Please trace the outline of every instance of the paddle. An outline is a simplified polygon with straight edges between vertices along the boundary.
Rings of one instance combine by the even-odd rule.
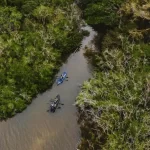
[[[63,103],[59,103],[61,105],[65,105]]]
[[[54,102],[55,99],[51,99],[48,101],[53,102]]]
[[[60,78],[62,76],[55,76],[56,78]],[[68,78],[70,77],[65,77]]]
[[[48,100],[50,101],[46,103],[48,104],[54,101],[55,100],[50,99],[52,100]]]
[[[56,78],[61,76],[55,76]]]

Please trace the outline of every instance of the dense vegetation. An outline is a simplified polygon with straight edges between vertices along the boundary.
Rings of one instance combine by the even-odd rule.
[[[114,25],[118,22],[120,14],[119,15],[118,10],[120,6],[124,0],[80,0],[79,2],[79,6],[82,8],[83,12],[84,19],[85,19],[87,23],[92,25],[95,24],[100,24],[110,25]]]
[[[149,25],[150,19],[150,4],[148,0],[129,0],[124,1],[118,0],[96,0],[90,1],[80,0],[80,4],[84,14],[83,15],[88,23],[95,25],[104,24],[107,28],[107,32],[102,41],[101,42],[101,48],[100,52],[96,52],[94,53],[88,50],[86,55],[89,56],[89,59],[94,66],[95,70],[93,77],[83,85],[82,90],[77,99],[76,103],[79,108],[79,121],[81,126],[82,138],[78,149],[85,150],[101,150],[99,149],[108,150],[146,150],[150,148],[150,23]],[[94,20],[92,19],[92,15],[94,15]]]
[[[76,9],[74,5],[71,5],[73,1],[71,0],[1,0],[0,3],[0,90],[0,119],[4,119],[12,116],[26,108],[26,107],[31,101],[34,96],[48,88],[53,83],[54,75],[57,71],[64,57],[73,51],[79,44],[82,37],[78,31],[78,27],[77,20],[78,19]]]

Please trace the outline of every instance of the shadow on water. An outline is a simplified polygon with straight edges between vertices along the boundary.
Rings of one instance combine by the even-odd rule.
[[[0,150],[75,150],[78,142],[80,138],[80,131],[77,122],[76,108],[74,105],[75,99],[78,94],[80,90],[79,85],[81,85],[83,82],[91,77],[91,71],[89,65],[83,55],[84,51],[84,47],[87,46],[93,47],[92,40],[97,33],[91,29],[93,28],[86,26],[83,28],[87,30],[91,33],[88,37],[84,37],[82,41],[82,45],[79,51],[70,55],[67,62],[62,65],[58,74],[59,76],[63,71],[67,71],[69,76],[68,81],[65,81],[62,85],[58,86],[54,83],[51,89],[48,90],[42,94],[39,94],[28,107],[25,111],[6,121],[0,122]],[[60,94],[61,101],[64,105],[54,113],[47,112],[49,105],[50,99],[54,98],[58,94]]]

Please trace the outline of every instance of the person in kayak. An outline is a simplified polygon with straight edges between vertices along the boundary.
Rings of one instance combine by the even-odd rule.
[[[55,109],[53,102],[50,106],[51,113],[52,112],[56,111],[55,110]]]
[[[55,102],[51,104],[51,112],[55,112],[57,106],[57,102]]]
[[[54,98],[54,102],[50,105],[50,108],[51,112],[55,112],[56,109],[59,103],[60,99],[60,95],[57,95],[55,99]]]
[[[63,79],[64,78],[62,74],[61,73],[60,79]]]

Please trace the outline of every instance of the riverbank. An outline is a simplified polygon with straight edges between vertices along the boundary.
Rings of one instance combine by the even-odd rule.
[[[0,120],[6,119],[15,115],[19,112],[21,112],[31,103],[33,98],[37,96],[37,94],[42,92],[49,88],[53,83],[55,79],[55,75],[58,71],[61,65],[76,48],[78,48],[83,37],[82,33],[80,31],[79,27],[80,17],[76,6],[72,4],[74,1],[67,1],[63,2],[59,1],[47,2],[38,2],[35,0],[30,1],[16,1],[4,3],[5,2],[0,2],[0,44],[1,42],[0,51],[0,62],[1,66],[0,71]]]
[[[129,2],[117,1],[114,3],[108,0],[104,2],[96,1],[98,2],[85,2],[81,0],[80,4],[83,11],[83,15],[86,21],[94,26],[106,25],[107,31],[102,41],[99,42],[101,48],[98,52],[94,53],[89,50],[87,55],[95,68],[95,71],[92,78],[84,83],[81,91],[76,101],[79,111],[79,121],[81,129],[81,142],[78,148],[82,150],[117,149],[148,149],[150,145],[148,135],[150,126],[149,117],[150,116],[149,105],[150,79],[149,81],[150,73],[149,61],[150,57],[150,47],[149,45],[150,41],[149,32],[150,27],[148,23],[150,21],[150,17],[148,11],[149,7],[149,3],[145,1]],[[109,12],[104,10],[112,10]]]

